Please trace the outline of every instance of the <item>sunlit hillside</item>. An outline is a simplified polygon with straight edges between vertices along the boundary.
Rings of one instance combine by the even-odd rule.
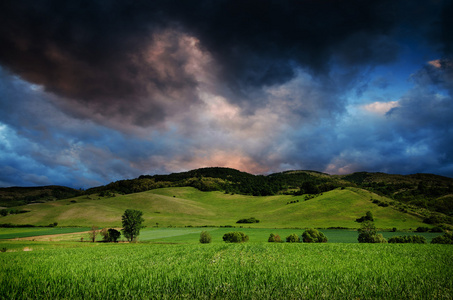
[[[29,212],[1,217],[1,223],[44,225],[57,222],[59,226],[121,226],[121,216],[126,209],[130,208],[144,211],[145,225],[149,227],[190,226],[240,226],[262,228],[296,228],[316,227],[320,228],[339,227],[356,228],[360,226],[355,220],[369,211],[373,213],[377,227],[382,228],[414,229],[420,226],[427,226],[422,223],[422,218],[406,213],[401,212],[391,207],[384,207],[376,205],[372,200],[389,201],[389,199],[358,188],[340,188],[312,196],[304,195],[249,196],[234,194],[229,194],[217,191],[203,192],[191,187],[178,187],[174,188],[165,188],[125,195],[116,195],[112,197],[101,197],[97,194],[87,195],[56,201],[26,205],[18,208]],[[246,224],[236,224],[238,220],[251,217],[258,219],[260,223]]]

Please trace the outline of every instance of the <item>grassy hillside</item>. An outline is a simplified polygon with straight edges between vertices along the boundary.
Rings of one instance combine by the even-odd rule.
[[[102,186],[89,189],[83,192],[63,187],[13,188],[0,188],[0,205],[8,208],[0,210],[0,215],[15,214],[22,212],[17,206],[25,204],[40,202],[47,202],[83,194],[88,197],[107,196],[118,194],[126,195],[148,191],[161,188],[186,187],[192,187],[205,192],[218,191],[233,194],[256,196],[291,195],[295,196],[324,193],[340,188],[351,187],[358,187],[386,197],[392,199],[391,205],[402,212],[410,212],[425,216],[426,222],[430,224],[453,223],[453,179],[430,174],[399,175],[380,173],[359,172],[347,175],[331,175],[314,171],[289,171],[267,175],[254,175],[229,168],[210,167],[166,175],[143,175],[136,179],[122,180]]]
[[[73,197],[77,196],[82,194],[82,191],[62,186],[43,186],[41,187],[18,187],[0,188],[0,207],[12,207],[32,203],[40,202],[44,202]]]
[[[26,213],[0,217],[0,223],[46,225],[57,221],[59,226],[78,226],[121,227],[121,216],[128,207],[144,211],[145,225],[149,227],[154,226],[164,227],[175,226],[240,226],[258,228],[296,228],[317,227],[321,228],[336,227],[356,228],[360,225],[354,221],[368,211],[372,211],[377,227],[382,228],[414,229],[424,225],[421,218],[387,207],[379,206],[369,200],[374,199],[384,202],[388,199],[358,188],[339,188],[319,195],[306,201],[306,195],[296,196],[287,195],[265,196],[259,197],[224,193],[217,191],[203,192],[191,187],[182,187],[178,188],[165,188],[125,195],[117,195],[113,197],[100,197],[96,195],[86,195],[58,201],[28,205],[18,208],[30,211]],[[252,224],[236,224],[237,220],[250,217],[256,217],[261,222]]]

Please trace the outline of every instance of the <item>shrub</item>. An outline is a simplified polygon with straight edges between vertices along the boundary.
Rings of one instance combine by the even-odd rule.
[[[236,222],[237,223],[257,223],[261,222],[257,219],[253,217],[246,219],[241,219]]]
[[[383,236],[382,234],[377,234],[373,236],[372,235],[372,239],[371,243],[387,243],[387,241]]]
[[[223,239],[223,241],[224,241],[228,243],[234,243],[247,242],[249,238],[247,235],[242,232],[231,232],[224,234]]]
[[[115,229],[111,228],[109,229],[108,230],[108,240],[109,242],[113,242],[117,243],[120,236],[121,236],[121,232]]]
[[[417,227],[416,232],[428,232],[429,230],[429,228],[427,227]]]
[[[287,237],[286,238],[286,242],[292,243],[296,242],[300,242],[300,239],[298,235],[296,234],[292,234]]]
[[[356,219],[356,222],[361,223],[367,221],[374,221],[374,218],[371,212],[369,211],[367,211],[365,216],[359,217],[361,218]]]
[[[388,243],[411,243],[426,244],[426,238],[422,236],[397,236],[390,238],[388,241]]]
[[[271,233],[268,239],[268,242],[274,242],[278,243],[282,242],[281,237],[277,234],[273,235],[275,234]]]
[[[453,244],[453,234],[452,232],[448,232],[441,236],[438,236],[432,239],[431,243],[434,244]]]
[[[436,233],[442,233],[443,231],[443,229],[439,227],[434,227],[430,229],[429,232]]]
[[[211,243],[212,238],[211,237],[210,233],[206,231],[202,231],[200,235],[200,240],[199,238],[200,243]]]
[[[7,248],[3,247],[5,248],[1,248],[0,251],[1,252],[6,252],[7,250]]]
[[[323,243],[327,242],[327,237],[321,232],[315,229],[308,229],[302,234],[302,238],[303,242],[308,243]]]
[[[371,221],[367,221],[363,222],[360,229],[358,229],[359,234],[358,239],[359,243],[385,243],[387,242],[383,236],[381,235],[383,234],[377,234],[376,228],[373,222]]]

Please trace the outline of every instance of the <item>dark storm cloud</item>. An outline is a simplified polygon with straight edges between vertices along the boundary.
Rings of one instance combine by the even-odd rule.
[[[77,103],[91,112],[109,117],[125,117],[126,121],[138,126],[145,126],[159,122],[182,106],[186,107],[199,101],[195,89],[198,83],[194,75],[185,69],[190,55],[180,43],[182,33],[193,36],[200,41],[199,47],[213,57],[220,70],[219,78],[224,81],[237,97],[230,97],[230,101],[253,101],[249,95],[251,89],[283,83],[295,77],[295,67],[306,68],[315,74],[327,74],[332,60],[349,67],[390,62],[396,58],[398,47],[391,35],[403,15],[402,7],[393,1],[257,1],[135,1],[131,2],[105,1],[49,1],[3,1],[0,7],[2,24],[0,31],[0,62],[26,80],[44,86],[46,90],[70,99],[66,109],[76,115],[70,103]],[[164,49],[150,61],[146,58],[150,45],[155,45],[163,35],[166,42]],[[415,7],[423,2],[411,1]]]

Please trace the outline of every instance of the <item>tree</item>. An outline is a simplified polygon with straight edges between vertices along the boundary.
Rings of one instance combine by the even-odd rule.
[[[109,242],[109,237],[108,230],[107,228],[102,228],[104,229],[100,230],[100,233],[104,242]]]
[[[104,228],[100,231],[100,233],[103,237],[103,241],[106,242],[117,242],[118,238],[120,237],[121,233],[115,229],[111,228],[110,229]]]
[[[361,218],[356,219],[356,222],[361,223],[366,221],[370,221],[373,222],[374,220],[374,219],[373,215],[371,211],[367,211],[365,216],[359,217]]]
[[[292,243],[296,242],[300,242],[300,239],[298,235],[296,234],[292,234],[287,237],[286,238],[286,242]]]
[[[117,243],[120,236],[121,235],[120,231],[116,230],[117,229],[110,228],[109,230],[108,228],[108,232],[109,242],[113,242]]]
[[[139,211],[140,210],[127,209],[122,216],[123,234],[129,242],[135,241],[140,232],[140,230],[145,226],[141,226],[145,219],[142,218],[143,212]]]
[[[90,240],[94,243],[96,240],[96,236],[99,234],[98,227],[94,226],[92,226],[91,230],[89,232],[89,236]]]
[[[358,229],[359,234],[358,239],[359,243],[385,243],[387,242],[383,236],[381,235],[383,234],[377,234],[377,231],[375,226],[373,222],[371,221],[364,221],[361,225],[361,229]]]
[[[275,234],[271,233],[268,239],[268,242],[274,242],[278,243],[282,242],[281,239],[281,237],[277,234]]]
[[[245,233],[241,232],[227,232],[229,233],[225,233],[223,237],[223,240],[228,243],[236,243],[247,242],[249,238]]]
[[[441,236],[438,236],[432,239],[431,243],[434,244],[453,244],[453,234],[452,232],[448,232]]]
[[[210,233],[206,231],[202,231],[200,235],[200,243],[211,243],[211,239],[212,240]]]
[[[323,243],[327,242],[327,237],[321,232],[315,229],[307,229],[302,235],[303,242],[308,243]]]

